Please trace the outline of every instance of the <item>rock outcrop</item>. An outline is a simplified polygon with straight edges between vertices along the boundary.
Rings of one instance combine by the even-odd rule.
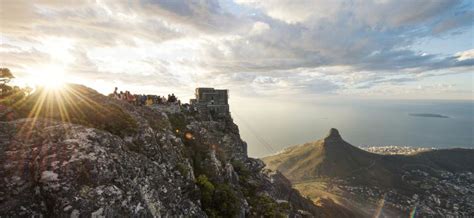
[[[0,124],[0,131],[10,133],[1,141],[2,153],[1,164],[0,203],[0,214],[11,216],[69,216],[101,216],[114,217],[122,215],[141,216],[189,215],[196,216],[205,215],[198,204],[192,200],[191,195],[194,185],[191,175],[184,175],[175,170],[178,162],[191,169],[189,162],[180,156],[179,151],[172,148],[179,146],[178,139],[171,134],[160,136],[150,130],[148,137],[153,138],[167,146],[160,146],[156,153],[143,154],[131,151],[128,146],[129,142],[107,132],[72,124],[43,120],[23,119]],[[31,128],[30,137],[17,133],[26,127]]]
[[[134,217],[189,216],[195,217],[218,216],[276,216],[280,215],[299,216],[320,216],[317,208],[292,188],[290,183],[282,174],[265,171],[263,161],[247,157],[247,144],[241,140],[238,128],[230,118],[214,120],[203,120],[198,112],[174,105],[172,110],[166,106],[154,108],[140,107],[106,97],[84,87],[72,86],[67,101],[61,102],[72,105],[64,116],[64,105],[54,103],[62,99],[54,99],[50,102],[36,106],[40,95],[33,94],[22,99],[22,104],[6,104],[15,113],[14,120],[1,118],[0,125],[0,216],[95,217],[111,217],[130,216]]]
[[[323,139],[326,141],[342,141],[342,138],[338,130],[334,128],[331,128],[328,133],[326,137]]]

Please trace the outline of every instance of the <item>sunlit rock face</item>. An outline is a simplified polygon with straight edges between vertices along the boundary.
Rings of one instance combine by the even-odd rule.
[[[181,163],[186,167],[191,168],[188,161],[180,156],[177,148],[182,145],[171,134],[156,138],[156,133],[150,132],[150,141],[156,140],[156,144],[147,146],[159,147],[158,151],[149,156],[131,151],[126,141],[109,133],[95,129],[76,125],[40,120],[25,119],[1,124],[2,134],[9,130],[8,139],[2,141],[2,183],[0,184],[2,207],[1,214],[10,215],[52,215],[56,216],[71,215],[104,215],[113,217],[126,214],[136,216],[191,215],[199,216],[204,214],[197,202],[193,201],[190,194],[194,187],[192,175],[183,175],[176,170],[176,163]],[[32,129],[29,137],[17,132],[26,126]],[[159,146],[161,141],[169,146]]]
[[[73,113],[69,113],[68,122],[60,119],[46,119],[42,117],[23,117],[16,111],[14,120],[0,119],[0,216],[69,216],[73,217],[92,216],[118,217],[122,216],[143,217],[180,216],[203,217],[213,214],[221,215],[229,211],[233,213],[225,215],[243,217],[247,216],[280,215],[294,216],[307,215],[319,216],[318,209],[308,200],[300,196],[282,175],[262,171],[264,165],[262,161],[247,157],[245,142],[241,140],[238,129],[230,117],[223,119],[201,119],[208,116],[191,110],[174,106],[172,111],[165,106],[152,108],[134,106],[125,102],[108,98],[82,86],[81,98],[86,98],[96,106],[106,106],[103,110],[106,117],[109,104],[115,107],[133,120],[134,124],[126,125],[134,127],[126,132],[115,129],[113,119],[109,119],[111,123],[97,123],[89,124],[76,119]],[[214,208],[205,202],[205,193],[196,179],[200,176],[205,176],[215,189],[212,194],[212,203],[220,206]],[[225,198],[234,199],[230,204],[218,204],[227,203]],[[225,206],[230,207],[225,210],[218,209]],[[71,99],[77,103],[81,99]]]

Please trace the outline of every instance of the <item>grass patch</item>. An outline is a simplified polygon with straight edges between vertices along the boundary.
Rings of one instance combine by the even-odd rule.
[[[117,105],[105,103],[105,97],[91,89],[82,86],[72,85],[62,90],[55,91],[53,90],[39,89],[29,96],[18,94],[14,94],[6,97],[0,100],[0,104],[9,107],[13,109],[17,118],[44,118],[77,124],[104,130],[116,135],[123,136],[136,132],[137,126],[136,122],[129,114],[125,112]]]

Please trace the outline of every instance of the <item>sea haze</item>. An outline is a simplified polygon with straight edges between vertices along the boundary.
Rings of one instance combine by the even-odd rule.
[[[242,138],[248,142],[249,156],[260,157],[268,155],[289,146],[317,140],[325,136],[331,127],[339,129],[343,138],[350,143],[357,146],[374,146],[397,145],[419,147],[451,148],[458,147],[474,148],[474,101],[396,100],[360,100],[358,101],[329,101],[309,103],[293,103],[253,102],[249,104],[235,103],[231,105],[232,114],[241,131]]]

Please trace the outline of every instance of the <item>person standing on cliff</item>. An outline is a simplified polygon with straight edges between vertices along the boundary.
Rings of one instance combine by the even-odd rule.
[[[115,87],[113,94],[113,96],[115,99],[119,99],[118,88],[119,87]]]

